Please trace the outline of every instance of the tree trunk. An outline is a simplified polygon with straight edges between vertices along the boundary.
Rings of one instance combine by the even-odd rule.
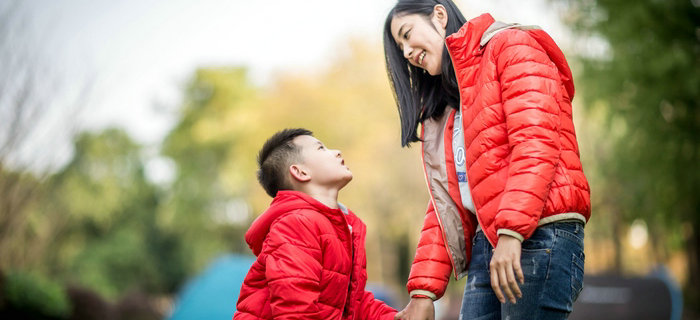
[[[693,225],[690,234],[686,240],[686,248],[688,263],[688,282],[685,287],[685,301],[684,305],[689,308],[692,308],[695,313],[700,312],[700,233],[698,232],[700,227],[700,222],[696,219],[692,223]]]
[[[620,211],[615,210],[612,216],[612,237],[614,252],[614,261],[613,270],[612,270],[614,274],[621,275],[623,271],[623,255],[622,240],[624,233],[622,226],[622,219]]]

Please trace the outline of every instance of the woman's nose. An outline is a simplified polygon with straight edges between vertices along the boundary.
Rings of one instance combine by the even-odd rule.
[[[408,60],[410,60],[411,59],[412,49],[413,48],[406,44],[405,43],[403,47],[403,51],[404,57]]]

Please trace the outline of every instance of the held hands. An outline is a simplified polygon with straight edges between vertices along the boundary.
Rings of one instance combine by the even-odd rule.
[[[497,297],[501,303],[506,303],[506,296],[510,302],[516,304],[516,297],[519,298],[523,297],[517,282],[524,284],[524,277],[520,263],[521,251],[521,242],[516,238],[506,235],[501,235],[499,239],[490,263],[491,285]]]
[[[394,319],[397,320],[401,319],[410,320],[434,320],[435,314],[433,302],[430,298],[412,298],[406,307],[406,308],[401,311],[395,315]]]

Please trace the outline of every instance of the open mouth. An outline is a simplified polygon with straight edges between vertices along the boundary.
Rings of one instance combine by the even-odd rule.
[[[424,51],[419,55],[418,60],[418,64],[422,66],[423,64],[423,59],[425,58],[426,54],[426,52]]]

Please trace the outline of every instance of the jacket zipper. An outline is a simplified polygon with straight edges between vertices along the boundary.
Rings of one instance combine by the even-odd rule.
[[[470,190],[470,197],[474,206],[474,214],[476,217],[478,225],[482,227],[482,231],[486,236],[486,231],[484,228],[479,216],[476,203],[473,198],[472,187],[471,182],[472,180],[468,178],[468,167],[465,173],[467,176],[467,183]],[[463,94],[459,93],[459,105],[458,107],[461,114],[461,125],[463,133],[465,133],[464,119],[463,106],[462,95]],[[453,67],[454,69],[455,64],[452,53],[446,43],[445,47],[447,50]],[[457,84],[458,90],[460,86],[460,82],[455,69],[455,76]],[[486,237],[489,242],[495,247],[489,238],[490,237]],[[473,239],[465,239],[465,243],[467,241],[471,242]],[[464,141],[465,145],[465,153],[466,151],[466,141]],[[463,135],[466,137],[466,134]]]
[[[347,316],[349,311],[348,306],[348,301],[353,301],[354,297],[353,296],[352,284],[355,264],[355,252],[353,243],[354,241],[353,236],[353,232],[346,216],[344,212],[341,213],[342,220],[345,226],[345,232],[348,236],[350,249],[349,251],[351,260],[350,274],[348,278],[348,289],[343,313]],[[351,319],[355,319],[355,315],[353,314]]]

